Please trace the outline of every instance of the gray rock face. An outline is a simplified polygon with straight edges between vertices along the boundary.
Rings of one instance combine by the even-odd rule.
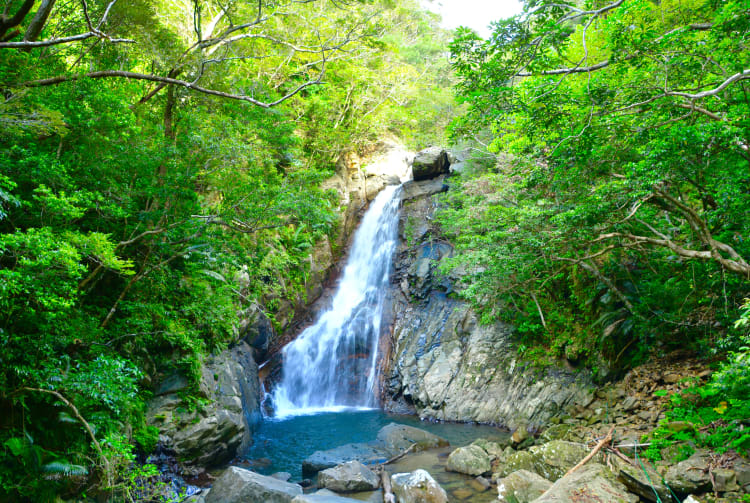
[[[542,372],[525,367],[520,361],[512,339],[513,328],[503,324],[481,325],[467,303],[447,297],[459,272],[445,277],[435,273],[443,260],[452,255],[452,246],[441,239],[439,234],[432,226],[436,204],[434,196],[424,195],[404,200],[400,220],[400,241],[395,260],[392,285],[394,322],[391,357],[385,368],[386,409],[396,411],[415,411],[421,418],[454,421],[473,421],[500,424],[514,429],[523,424],[533,428],[544,426],[551,417],[562,412],[565,407],[584,400],[592,383],[587,373],[550,368]]]
[[[498,480],[498,500],[505,503],[529,503],[539,497],[551,487],[552,483],[535,473],[525,470],[521,470],[510,473],[507,477]]]
[[[337,492],[347,492],[370,491],[377,489],[379,485],[379,479],[375,473],[360,462],[355,460],[319,472],[318,477],[318,486]]]
[[[187,466],[215,466],[231,460],[238,451],[250,445],[252,432],[260,417],[260,387],[257,370],[252,350],[244,341],[236,346],[208,359],[204,364],[200,386],[201,392],[210,402],[203,410],[187,413],[176,410],[183,404],[176,391],[162,394],[151,401],[147,415],[148,423],[159,428],[161,440],[176,452],[179,460]]]
[[[253,502],[276,503],[289,503],[297,496],[302,494],[301,486],[258,474],[254,472],[236,467],[229,467],[214,483],[209,493],[205,499],[205,503],[242,503]]]
[[[447,494],[427,471],[420,469],[410,473],[399,473],[392,475],[391,480],[394,493],[399,503],[447,503],[448,499]]]
[[[604,466],[597,463],[588,463],[571,474],[558,480],[541,496],[534,501],[534,503],[596,503],[600,502],[615,503],[638,503],[638,497],[627,492],[624,486],[616,480],[613,474]]]
[[[664,478],[668,485],[676,492],[684,494],[698,493],[711,489],[711,483],[710,476],[708,472],[708,465],[709,459],[706,451],[698,451],[689,458],[670,467],[665,474]]]
[[[490,457],[484,449],[477,445],[471,445],[464,447],[460,447],[456,449],[449,455],[446,465],[447,470],[474,476],[481,475],[490,471],[491,467],[490,461]]]
[[[444,174],[448,173],[450,163],[446,151],[440,147],[429,147],[418,152],[417,153],[412,164],[413,179],[416,181],[425,180]]]
[[[536,473],[544,478],[553,482],[557,480],[584,458],[591,451],[588,447],[582,444],[559,440],[555,440],[539,446],[533,446],[529,450],[516,452],[506,458],[500,467],[498,475],[504,477],[517,470],[527,470]],[[599,452],[591,461],[604,463],[604,457]]]

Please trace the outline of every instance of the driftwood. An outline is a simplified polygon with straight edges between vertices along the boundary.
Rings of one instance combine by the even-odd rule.
[[[396,503],[395,496],[393,492],[390,477],[388,473],[383,466],[379,466],[379,473],[381,484],[383,491],[383,503]]]
[[[397,461],[405,456],[414,450],[417,444],[413,444],[408,448],[399,454],[381,463],[382,465],[386,465],[394,462]]]
[[[585,457],[576,465],[567,472],[564,476],[565,477],[569,475],[578,469],[585,464],[597,454],[603,447],[611,442],[615,426],[613,425],[612,427],[604,438],[602,438],[589,454]]]

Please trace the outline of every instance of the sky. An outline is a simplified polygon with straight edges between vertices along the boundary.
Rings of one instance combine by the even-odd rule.
[[[440,13],[443,19],[442,24],[443,28],[453,29],[459,26],[467,26],[477,31],[480,36],[487,38],[490,33],[488,26],[491,21],[510,17],[520,12],[522,7],[518,0],[423,0],[423,4],[430,10]]]

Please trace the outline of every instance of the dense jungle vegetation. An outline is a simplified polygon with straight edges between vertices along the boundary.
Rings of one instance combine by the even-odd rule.
[[[318,189],[319,182],[332,174],[341,152],[366,149],[388,132],[414,145],[440,141],[455,108],[446,53],[447,35],[437,27],[437,17],[410,1],[194,1],[6,0],[0,20],[0,347],[0,500],[49,500],[54,496],[104,490],[119,499],[135,499],[136,480],[153,474],[132,463],[136,453],[153,449],[158,432],[143,421],[154,372],[176,367],[197,381],[202,357],[235,341],[240,311],[260,306],[273,319],[274,305],[266,299],[294,299],[304,292],[308,250],[320,237],[337,233],[337,196]]]
[[[462,296],[475,304],[487,322],[501,318],[517,326],[522,350],[529,360],[542,364],[559,359],[592,369],[600,378],[611,377],[646,359],[675,351],[727,360],[708,385],[672,399],[676,408],[669,417],[707,426],[701,434],[685,433],[712,447],[750,449],[747,420],[750,415],[749,329],[750,305],[750,128],[750,4],[743,0],[618,0],[611,2],[558,2],[528,0],[522,15],[496,23],[490,40],[482,40],[469,30],[458,30],[450,46],[459,99],[468,105],[468,113],[450,126],[453,139],[474,147],[459,188],[448,193],[440,219],[447,236],[458,245],[458,253],[444,269],[464,271]]]
[[[102,493],[133,501],[139,480],[154,474],[133,460],[154,447],[158,432],[143,421],[155,371],[176,367],[197,381],[201,358],[236,341],[238,312],[261,307],[273,319],[275,299],[295,299],[304,292],[308,250],[323,237],[339,231],[336,194],[318,189],[344,151],[365,151],[385,134],[396,134],[414,148],[451,141],[472,154],[442,202],[439,224],[458,250],[445,269],[463,270],[460,295],[473,303],[487,322],[502,319],[516,326],[524,356],[539,363],[560,359],[608,377],[635,364],[679,348],[723,361],[712,382],[690,398],[677,398],[674,416],[717,425],[703,441],[750,449],[750,436],[736,424],[750,416],[750,287],[750,5],[744,0],[526,1],[522,15],[496,23],[488,41],[463,28],[450,37],[414,0],[192,1],[4,0],[0,33],[0,501],[43,500],[83,493]]]

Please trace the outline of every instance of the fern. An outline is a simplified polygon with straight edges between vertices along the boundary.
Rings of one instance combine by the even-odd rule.
[[[56,460],[42,466],[42,471],[48,475],[44,477],[50,480],[59,480],[65,478],[71,478],[85,476],[89,474],[87,468],[81,465],[75,465],[66,460]]]

